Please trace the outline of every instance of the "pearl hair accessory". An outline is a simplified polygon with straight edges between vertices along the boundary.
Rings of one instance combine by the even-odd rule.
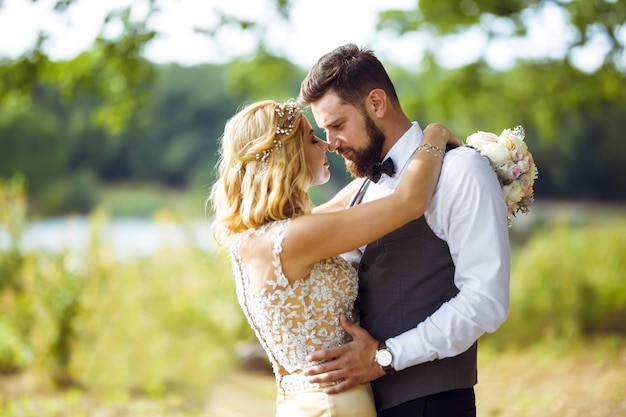
[[[276,149],[278,153],[282,147],[282,142],[278,139],[274,139],[273,144],[274,142],[274,147],[267,150],[263,150],[261,154],[257,153],[256,155],[256,159],[261,161],[261,165],[263,170],[267,169],[268,163],[267,161],[272,152],[273,149]]]
[[[300,110],[299,106],[295,101],[291,100],[284,103],[275,102],[275,111],[278,117],[276,129],[275,133],[277,136],[282,135],[286,136],[292,133],[294,126],[294,122],[297,114]],[[262,169],[267,169],[268,163],[268,159],[274,149],[279,152],[282,147],[282,143],[279,138],[275,138],[273,142],[274,146],[271,148],[256,154],[256,159],[261,161]]]
[[[276,103],[276,108],[275,110],[279,117],[277,124],[276,133],[278,135],[288,135],[292,132],[293,128],[293,123],[295,119],[296,115],[299,110],[298,104],[294,101],[291,100],[284,103]]]

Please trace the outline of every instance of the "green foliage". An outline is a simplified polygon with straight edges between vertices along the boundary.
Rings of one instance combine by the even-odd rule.
[[[599,215],[605,217],[603,221],[588,222],[558,221],[537,230],[521,248],[514,249],[513,256],[510,315],[504,325],[494,334],[486,338],[497,346],[521,347],[539,343],[575,344],[588,337],[609,336],[626,337],[626,288],[623,283],[623,272],[626,267],[626,236],[623,232],[626,226],[626,220],[623,215],[611,216],[604,209]]]
[[[52,182],[43,190],[39,194],[39,203],[45,207],[47,215],[63,215],[69,212],[87,213],[100,203],[101,195],[101,183],[99,177],[90,168],[84,168],[76,171],[72,176],[60,178]]]
[[[226,70],[228,84],[233,92],[249,97],[249,100],[271,99],[278,100],[286,100],[290,98],[294,98],[298,95],[301,81],[305,78],[306,72],[292,64],[284,58],[275,57],[261,48],[252,59],[238,59],[227,65]]]
[[[222,133],[226,119],[232,115],[244,99],[242,95],[230,93],[227,88],[227,78],[229,73],[223,66],[205,65],[189,68],[172,65],[160,68],[154,88],[154,100],[147,110],[152,116],[150,124],[140,131],[129,130],[123,133],[119,139],[125,147],[122,154],[116,157],[124,161],[123,165],[116,165],[120,179],[144,181],[157,181],[178,187],[209,183],[217,158],[217,142]]]
[[[64,175],[70,168],[70,160],[71,154],[66,151],[73,146],[63,134],[63,120],[45,105],[33,106],[32,111],[23,113],[18,116],[10,118],[0,113],[0,176],[9,177],[16,172],[20,172],[27,177],[32,191],[39,191],[48,180]]]
[[[0,318],[0,371],[5,373],[14,371],[25,368],[30,362],[32,358],[32,352],[29,346],[23,339],[19,331],[9,323]]]
[[[0,224],[7,234],[10,241],[10,248],[15,249],[20,240],[26,226],[27,212],[27,198],[26,194],[27,182],[22,174],[17,173],[10,178],[6,180],[0,177]]]
[[[410,114],[417,115],[420,121],[443,121],[462,137],[478,130],[498,132],[505,128],[521,124],[526,128],[526,139],[535,157],[540,173],[535,189],[537,197],[623,201],[626,188],[615,178],[624,178],[626,166],[621,158],[626,153],[614,151],[621,148],[622,116],[626,110],[626,89],[620,87],[626,82],[623,63],[624,49],[623,27],[626,22],[626,3],[608,0],[563,2],[557,3],[544,0],[522,1],[420,1],[414,10],[405,11],[391,10],[381,13],[379,29],[390,29],[402,34],[417,31],[430,35],[422,72],[418,74],[400,73],[399,94]],[[561,56],[553,57],[522,57],[511,70],[496,71],[488,66],[484,56],[478,57],[477,62],[452,70],[441,68],[434,57],[445,36],[461,34],[472,27],[481,29],[491,39],[507,41],[526,36],[530,17],[549,7],[558,10],[570,18],[573,37]],[[601,66],[590,74],[573,66],[571,57],[579,46],[589,47],[594,35],[603,35],[609,49]]]
[[[219,137],[226,121],[242,103],[262,98],[282,99],[296,96],[305,71],[266,49],[264,22],[249,22],[240,27],[260,35],[256,54],[221,65],[203,65],[186,68],[175,65],[156,66],[140,58],[142,48],[155,36],[145,24],[158,0],[151,0],[146,22],[133,22],[127,9],[108,17],[102,29],[118,23],[123,29],[118,39],[98,38],[91,49],[66,62],[51,62],[43,52],[44,38],[20,59],[0,63],[0,178],[21,172],[28,178],[32,209],[39,215],[53,215],[66,210],[86,213],[100,201],[100,185],[153,182],[178,189],[207,189],[214,179]],[[408,115],[421,123],[443,122],[462,138],[478,130],[499,131],[522,123],[540,172],[536,187],[536,197],[613,201],[624,201],[625,189],[619,179],[626,175],[626,153],[620,152],[626,99],[624,68],[614,63],[624,47],[614,37],[626,10],[620,2],[606,1],[558,3],[543,0],[502,2],[422,1],[409,11],[385,11],[379,28],[392,28],[398,32],[425,31],[434,36],[420,72],[388,67]],[[520,60],[512,70],[496,71],[483,59],[462,68],[442,69],[435,58],[440,38],[478,24],[492,37],[512,37],[511,31],[497,32],[496,27],[514,27],[514,36],[525,34],[529,16],[549,5],[568,13],[579,36],[570,49],[587,41],[594,28],[614,40],[606,62],[590,75],[571,65],[567,57]],[[340,158],[333,158],[331,186],[314,191],[316,201],[322,201],[349,180]],[[272,2],[279,16],[288,17],[292,1],[283,0]],[[134,212],[148,211],[159,199],[140,204]],[[225,27],[237,22],[237,18],[229,17],[219,23]],[[511,24],[493,25],[495,17]],[[76,178],[81,192],[73,192]]]
[[[73,385],[105,392],[137,392],[159,397],[166,391],[192,391],[205,389],[216,375],[234,364],[232,345],[239,340],[253,337],[237,303],[228,260],[221,254],[208,254],[192,244],[168,245],[153,256],[121,260],[116,257],[114,248],[103,240],[103,229],[108,217],[97,211],[91,215],[91,236],[81,252],[73,253],[65,250],[55,253],[22,250],[19,244],[21,223],[26,219],[25,194],[19,179],[0,184],[0,211],[3,228],[11,237],[7,250],[0,248],[0,261],[2,275],[0,329],[0,372],[33,371],[42,373],[61,386]],[[166,226],[170,220],[165,215],[154,220]]]
[[[113,217],[151,217],[167,206],[164,190],[157,187],[143,184],[136,184],[128,183],[123,187],[119,186],[115,187],[108,187],[106,191],[103,200],[102,208]]]
[[[626,194],[623,184],[616,179],[626,176],[625,152],[614,152],[621,147],[622,114],[626,111],[626,90],[616,87],[624,81],[624,74],[610,70],[595,74],[586,74],[568,66],[547,65],[542,68],[532,65],[520,65],[508,72],[497,72],[483,63],[449,70],[437,69],[415,74],[398,68],[392,70],[401,101],[409,116],[425,124],[441,120],[462,138],[478,130],[497,132],[522,124],[526,130],[526,140],[538,166],[539,176],[535,189],[538,197],[623,201]],[[539,84],[552,94],[538,93],[532,86]],[[569,88],[573,83],[578,88]]]
[[[0,415],[4,417],[70,417],[123,416],[144,417],[148,416],[163,417],[202,417],[206,415],[198,401],[191,399],[183,398],[178,395],[171,395],[164,398],[146,398],[142,396],[135,397],[126,395],[96,395],[72,389],[57,391],[52,395],[44,392],[16,397],[0,398]]]
[[[562,62],[570,57],[577,47],[591,45],[595,35],[603,35],[608,44],[608,51],[604,57],[605,64],[610,70],[623,69],[622,60],[625,46],[623,37],[618,38],[621,29],[626,22],[626,6],[623,2],[611,0],[553,2],[549,0],[483,0],[479,1],[469,0],[459,2],[452,0],[420,0],[412,10],[388,10],[380,12],[378,29],[390,29],[400,34],[418,31],[432,36],[427,48],[431,53],[436,51],[444,35],[458,35],[476,27],[482,29],[489,40],[510,40],[528,36],[529,18],[547,9],[558,10],[568,19],[573,36],[567,40],[567,49],[561,58],[550,58]],[[546,57],[539,57],[538,62],[545,61]],[[543,87],[539,84],[537,92]]]
[[[38,89],[43,85],[53,86],[58,89],[62,98],[67,101],[91,95],[97,97],[97,103],[90,112],[90,117],[96,125],[104,127],[114,134],[119,132],[131,122],[149,97],[149,90],[154,74],[154,66],[141,57],[141,52],[147,42],[154,38],[156,33],[146,28],[145,22],[131,20],[130,6],[120,11],[111,12],[104,21],[101,29],[103,34],[111,26],[117,25],[116,29],[122,29],[120,35],[113,40],[101,35],[96,39],[91,50],[83,53],[68,61],[58,62],[51,61],[44,51],[46,36],[42,32],[32,50],[26,52],[17,60],[0,65],[0,108],[7,115],[17,115],[30,110],[32,103],[36,102]],[[64,6],[55,10],[62,13],[73,2],[63,2]]]
[[[21,240],[27,217],[27,209],[23,179],[17,175],[10,180],[0,182],[0,211],[0,224],[8,233],[7,249],[0,248],[0,289],[3,302],[2,327],[7,337],[4,343],[0,370],[12,370],[28,365],[26,352],[32,352],[34,361],[43,361],[55,376],[63,377],[65,365],[65,345],[68,335],[68,321],[71,317],[71,310],[75,292],[75,286],[70,273],[63,268],[66,254],[56,256],[44,254],[39,257],[33,257],[21,250]]]
[[[120,217],[134,217],[151,218],[164,217],[174,221],[182,222],[203,220],[206,216],[204,207],[208,191],[201,188],[193,190],[173,189],[157,184],[126,183],[107,187],[103,192],[101,208],[115,218]]]
[[[100,391],[132,390],[158,396],[168,390],[198,390],[210,384],[217,373],[233,364],[232,344],[246,334],[243,318],[235,300],[232,281],[226,271],[227,262],[217,256],[208,256],[197,249],[171,246],[150,258],[136,259],[120,264],[114,261],[90,263],[87,281],[81,295],[80,310],[73,323],[75,335],[72,341],[72,358],[69,371],[81,385]]]
[[[161,67],[153,92],[154,102],[143,110],[151,115],[151,121],[141,129],[129,128],[115,136],[91,126],[87,119],[89,103],[78,102],[67,108],[62,108],[51,92],[41,94],[32,112],[11,118],[0,116],[0,176],[8,177],[18,170],[29,179],[33,208],[40,215],[52,215],[67,210],[85,213],[101,200],[100,187],[122,182],[141,183],[155,182],[180,189],[208,189],[214,178],[218,144],[225,122],[243,102],[262,97],[296,95],[302,74],[290,66],[282,72],[284,80],[272,95],[271,71],[256,73],[256,63],[240,61],[224,66],[202,66],[187,68],[176,66]],[[619,179],[626,175],[625,153],[613,152],[621,147],[622,116],[626,108],[626,92],[618,87],[623,77],[620,73],[607,71],[591,75],[573,69],[555,67],[540,69],[530,65],[519,66],[507,73],[495,72],[483,63],[451,70],[432,70],[417,73],[391,67],[390,71],[408,116],[424,124],[436,121],[443,122],[462,138],[478,130],[499,131],[522,123],[526,129],[528,143],[539,166],[540,177],[536,185],[536,197],[590,199],[622,201],[625,194]],[[329,186],[313,190],[319,203],[349,180],[342,159],[330,154],[333,177]],[[560,94],[535,96],[530,86],[538,83]],[[137,213],[146,212],[140,206],[153,207],[159,203],[159,199],[142,202],[137,198]],[[247,80],[237,96],[228,91]],[[79,177],[83,192],[73,191]],[[569,88],[570,82],[581,88]],[[256,92],[247,89],[264,87]],[[286,86],[294,92],[288,95]]]
[[[15,244],[0,248],[0,262],[3,285],[0,289],[0,372],[44,374],[57,384],[120,399],[131,407],[133,394],[170,401],[173,394],[201,396],[214,379],[235,364],[233,347],[238,340],[255,340],[236,300],[230,263],[223,253],[207,253],[191,244],[168,245],[152,256],[124,259],[117,258],[114,247],[104,240],[103,230],[109,217],[97,210],[90,217],[91,235],[81,251],[52,253],[22,250],[18,244],[26,219],[25,183],[22,177],[0,182],[0,220]],[[564,346],[578,345],[589,338],[607,338],[619,347],[625,335],[626,297],[622,277],[625,264],[626,241],[623,231],[626,224],[622,208],[565,212],[568,217],[554,217],[562,208],[534,206],[532,233],[513,249],[511,308],[509,318],[498,332],[484,337],[489,352],[549,345]],[[79,391],[71,390],[54,399],[29,399],[0,403],[0,411],[10,415],[38,415],[32,410],[44,403],[51,409],[87,410],[94,404],[85,404]],[[169,225],[173,218],[162,214],[153,220],[163,226]]]
[[[62,92],[50,87],[42,88],[31,106],[32,111],[18,114],[0,114],[0,176],[8,177],[19,170],[29,179],[32,207],[40,215],[53,215],[69,211],[85,213],[100,202],[100,184],[123,181],[142,182],[158,182],[174,187],[205,186],[212,182],[213,169],[217,161],[216,148],[226,119],[233,114],[244,98],[226,92],[226,73],[221,66],[203,66],[184,68],[174,65],[160,68],[153,90],[155,99],[141,111],[150,116],[149,122],[140,128],[131,126],[116,135],[93,126],[89,121],[89,114],[94,105],[88,100],[78,99],[64,104],[59,96]]]

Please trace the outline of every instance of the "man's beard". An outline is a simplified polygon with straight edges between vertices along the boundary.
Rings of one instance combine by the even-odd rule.
[[[346,167],[348,171],[352,176],[361,178],[366,176],[372,169],[376,163],[380,162],[381,154],[385,139],[385,135],[376,125],[370,116],[363,112],[365,123],[365,127],[368,140],[365,149],[359,150],[351,149],[352,153],[352,157],[350,160],[346,159]]]

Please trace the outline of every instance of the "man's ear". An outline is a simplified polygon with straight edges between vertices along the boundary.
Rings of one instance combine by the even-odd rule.
[[[381,118],[385,115],[387,108],[387,97],[385,92],[381,89],[374,89],[368,94],[367,101],[368,110],[372,112],[377,118]]]

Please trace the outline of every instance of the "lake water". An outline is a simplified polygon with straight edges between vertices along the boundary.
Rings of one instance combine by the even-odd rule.
[[[160,223],[148,219],[126,218],[116,218],[110,220],[102,229],[101,238],[104,244],[109,244],[114,248],[116,255],[120,258],[149,255],[161,248],[169,245],[194,244],[209,250],[214,249],[216,245],[210,233],[210,224],[208,220],[185,225],[180,225],[169,223]],[[29,224],[23,236],[21,245],[24,250],[31,250],[35,249],[56,252],[65,249],[80,252],[86,245],[90,236],[91,228],[88,218],[79,216],[72,216],[33,222]],[[10,242],[7,232],[0,225],[0,248],[6,248]]]

